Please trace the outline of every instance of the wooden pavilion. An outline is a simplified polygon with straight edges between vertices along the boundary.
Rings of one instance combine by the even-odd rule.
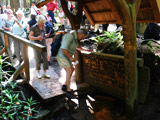
[[[72,29],[78,29],[80,26],[80,24],[82,16],[82,11],[84,11],[89,21],[92,25],[99,24],[104,24],[117,23],[122,25],[123,27],[124,43],[124,59],[125,83],[124,98],[126,102],[126,110],[127,112],[132,111],[135,105],[138,98],[137,97],[138,86],[137,67],[137,53],[136,32],[136,24],[137,22],[142,23],[156,22],[160,22],[160,0],[68,0],[78,2],[78,11],[76,15],[71,14],[69,11],[65,0],[61,0],[61,4],[64,11],[66,15],[69,19],[71,23],[72,27]],[[53,0],[46,0],[41,2],[36,6],[40,7],[45,4]],[[79,74],[77,78],[77,79],[81,79],[80,78]],[[80,71],[82,69],[76,68]],[[83,74],[80,75],[83,76]]]

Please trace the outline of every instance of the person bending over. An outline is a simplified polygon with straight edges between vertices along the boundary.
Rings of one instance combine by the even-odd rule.
[[[66,33],[62,38],[61,46],[56,57],[57,60],[59,65],[60,65],[60,67],[65,69],[66,74],[66,78],[65,83],[62,87],[63,92],[64,91],[69,91],[67,92],[73,91],[70,88],[70,82],[72,74],[74,70],[73,64],[71,63],[76,61],[76,59],[74,55],[76,51],[76,49],[79,45],[79,41],[83,39],[84,39],[87,34],[87,31],[84,29],[80,29],[76,32],[75,30],[73,33]]]

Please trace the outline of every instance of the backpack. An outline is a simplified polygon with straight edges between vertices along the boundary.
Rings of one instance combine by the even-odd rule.
[[[55,40],[51,45],[51,56],[56,56],[61,45],[61,43],[63,35],[61,32],[60,34],[56,35]]]
[[[50,36],[48,37],[53,37],[54,33],[53,27],[51,23],[48,21],[47,20],[45,24],[46,28],[46,32],[47,34],[50,33]]]

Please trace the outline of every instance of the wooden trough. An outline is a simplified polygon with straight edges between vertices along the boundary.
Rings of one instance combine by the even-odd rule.
[[[119,99],[124,100],[128,99],[125,95],[127,91],[125,88],[126,88],[125,74],[124,63],[124,56],[115,55],[109,54],[99,53],[95,53],[87,54],[79,52],[79,53],[81,57],[79,57],[80,64],[78,65],[79,69],[79,74],[81,74],[81,80],[78,78],[77,77],[78,82],[85,82],[113,96]],[[138,80],[138,90],[137,94],[138,98],[137,103],[144,104],[148,90],[150,78],[150,70],[148,67],[144,66],[143,65],[144,62],[142,58],[137,58],[137,62]],[[131,84],[131,86],[133,85],[135,84]]]

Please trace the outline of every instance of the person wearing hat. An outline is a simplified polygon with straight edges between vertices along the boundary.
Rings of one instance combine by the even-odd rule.
[[[65,69],[66,75],[66,79],[64,85],[62,86],[62,90],[65,91],[70,92],[73,90],[70,87],[70,82],[72,74],[74,70],[74,68],[72,63],[73,61],[73,63],[77,61],[74,55],[76,51],[76,49],[79,45],[79,41],[85,38],[87,34],[87,31],[84,29],[80,29],[77,31],[72,32],[74,33],[66,33],[62,38],[61,46],[56,57],[57,60],[59,65],[60,65],[60,67]]]

